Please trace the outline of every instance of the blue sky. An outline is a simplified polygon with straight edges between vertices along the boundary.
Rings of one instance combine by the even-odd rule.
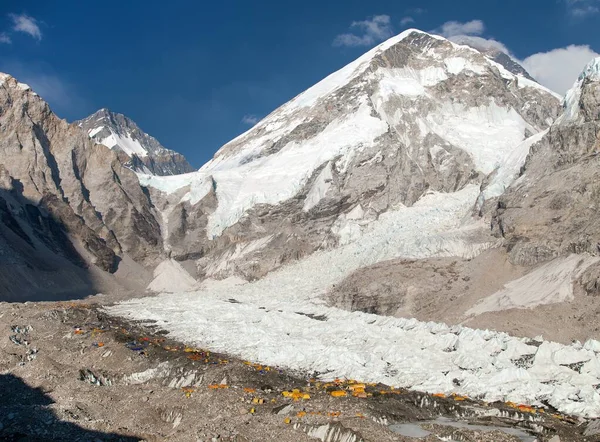
[[[540,81],[562,93],[588,59],[600,51],[600,0],[438,0],[422,1],[306,0],[302,2],[229,0],[219,2],[108,0],[100,2],[3,0],[0,6],[0,69],[29,84],[49,102],[56,113],[70,121],[84,117],[102,107],[126,114],[167,147],[180,151],[197,167],[209,159],[220,146],[250,127],[254,122],[325,76],[341,67],[384,39],[409,27],[437,31],[448,36],[465,34],[490,41],[523,62]]]

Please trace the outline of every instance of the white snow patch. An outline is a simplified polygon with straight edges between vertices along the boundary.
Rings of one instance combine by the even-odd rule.
[[[139,157],[144,157],[148,155],[148,153],[144,147],[138,141],[131,138],[130,134],[122,136],[111,131],[111,135],[100,140],[98,142],[112,149],[116,147],[120,148],[125,153],[130,156],[135,154]]]
[[[92,138],[98,133],[104,129],[104,126],[100,126],[89,130],[88,135],[91,139]]]
[[[304,211],[309,211],[319,203],[325,196],[331,185],[333,179],[331,162],[328,162],[327,164],[319,174],[309,192],[307,195],[303,208]]]
[[[477,315],[487,312],[500,311],[515,308],[531,308],[541,305],[565,302],[573,299],[573,281],[587,268],[600,260],[596,257],[573,254],[567,257],[558,258],[542,266],[522,277],[505,285],[503,289],[484,299],[467,311],[465,315]]]
[[[195,205],[207,195],[213,188],[214,184],[211,176],[196,172],[191,173],[167,176],[158,176],[147,174],[137,173],[140,184],[145,187],[151,187],[167,194],[171,194],[187,187],[187,191],[183,195],[180,202],[189,201],[191,205]]]
[[[453,103],[447,102],[429,114],[424,122],[427,132],[432,131],[452,144],[468,152],[472,157],[478,170],[488,174],[501,164],[506,155],[523,141],[526,128],[533,133],[539,132],[530,125],[512,108],[508,109],[499,106],[491,100],[487,106],[473,107],[466,107],[459,103]]]
[[[443,60],[449,73],[456,75],[460,73],[465,70],[468,70],[478,74],[485,74],[485,67],[483,66],[474,64],[468,60],[462,57],[450,57]]]
[[[173,259],[167,259],[159,264],[154,271],[154,280],[148,285],[147,289],[152,291],[169,293],[190,291],[196,288],[197,282],[178,262]]]
[[[511,185],[516,178],[525,162],[531,148],[535,144],[540,141],[548,133],[548,129],[528,138],[512,150],[508,151],[506,156],[501,162],[492,180],[481,194],[485,200],[498,196],[504,193],[507,188]]]

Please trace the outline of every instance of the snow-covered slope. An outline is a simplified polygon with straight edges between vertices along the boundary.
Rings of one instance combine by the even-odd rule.
[[[155,206],[161,210],[166,247],[180,260],[201,255],[207,259],[197,263],[201,274],[209,260],[203,252],[215,253],[229,246],[228,256],[241,240],[247,244],[270,235],[269,229],[278,228],[279,237],[262,244],[281,255],[262,260],[261,269],[272,268],[293,257],[307,254],[321,247],[335,246],[349,238],[339,234],[347,216],[361,214],[361,219],[353,221],[363,227],[387,211],[404,205],[410,206],[428,191],[453,192],[471,184],[481,184],[485,176],[498,168],[511,167],[504,175],[512,177],[514,173],[514,149],[530,137],[545,130],[558,114],[559,101],[553,94],[532,80],[513,74],[475,49],[415,30],[408,30],[376,47],[274,111],[250,130],[223,146],[209,162],[196,172],[176,178],[139,175],[141,182],[149,188]]]
[[[153,137],[144,132],[130,119],[122,114],[114,113],[107,109],[101,109],[85,119],[75,122],[78,126],[85,130],[93,140],[110,148],[125,153],[129,158],[125,164],[133,170],[150,174],[163,175],[172,175],[190,172],[194,170],[184,157],[179,153],[165,148]]]

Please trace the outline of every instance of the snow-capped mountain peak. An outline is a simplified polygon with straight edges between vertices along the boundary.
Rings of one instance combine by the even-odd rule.
[[[124,153],[132,159],[126,165],[136,171],[154,175],[173,175],[190,172],[194,170],[184,157],[180,154],[164,147],[153,137],[141,130],[134,121],[122,114],[113,112],[104,108],[99,110],[85,119],[75,122],[78,126],[85,130],[93,140],[110,148]]]
[[[556,122],[562,124],[581,123],[590,118],[599,117],[596,115],[588,115],[588,113],[595,114],[597,110],[598,98],[600,95],[600,56],[591,61],[586,65],[571,89],[567,92],[563,101],[564,114]],[[589,96],[591,99],[584,99]],[[592,89],[594,93],[590,93]]]
[[[264,229],[265,218],[300,219],[290,229],[297,230],[316,223],[320,226],[295,235],[310,235],[311,248],[323,244],[352,242],[374,220],[389,210],[412,205],[428,192],[454,192],[470,184],[481,185],[486,176],[507,163],[511,168],[499,188],[512,179],[514,167],[519,168],[521,159],[508,161],[507,157],[528,138],[547,129],[558,114],[560,102],[556,96],[536,82],[508,70],[476,49],[454,43],[442,37],[411,29],[384,42],[275,110],[251,129],[225,145],[197,172],[177,177],[159,177],[140,175],[142,185],[149,187],[156,198],[165,197],[167,201],[155,204],[164,207],[164,229],[170,237],[166,241],[175,256],[192,254],[231,229],[234,239],[242,225],[254,226],[253,236]],[[178,237],[182,224],[189,230],[189,214],[193,212],[202,216],[194,226],[198,231],[193,242]]]

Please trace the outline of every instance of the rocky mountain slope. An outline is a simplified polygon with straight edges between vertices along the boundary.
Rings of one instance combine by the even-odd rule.
[[[98,291],[98,278],[117,271],[121,264],[129,262],[153,265],[161,253],[160,229],[152,213],[152,208],[134,172],[122,166],[115,152],[103,146],[94,144],[80,128],[56,117],[45,102],[27,86],[3,73],[0,78],[0,211],[2,222],[0,226],[0,291],[5,299],[23,299],[51,293],[89,294]]]
[[[258,278],[285,263],[321,250],[356,241],[383,213],[412,205],[429,192],[455,192],[472,185],[487,187],[481,200],[501,194],[521,165],[510,156],[527,149],[530,138],[546,130],[559,113],[560,103],[555,95],[530,79],[514,74],[476,50],[412,29],[388,40],[270,114],[249,131],[222,147],[212,160],[195,173],[173,177],[140,176],[141,183],[148,188],[154,205],[160,212],[165,247],[174,259],[188,262],[188,268],[197,276],[225,277],[234,274],[250,279]]]
[[[85,130],[92,139],[99,144],[102,144],[118,152],[121,159],[127,167],[137,172],[159,175],[175,175],[194,171],[193,167],[187,161],[184,156],[174,151],[165,148],[153,137],[142,131],[135,122],[122,114],[112,112],[107,109],[101,109],[84,119],[74,123]]]
[[[458,259],[411,261],[394,260],[359,269],[332,290],[328,296],[331,303],[348,309],[463,323],[480,327],[496,327],[518,334],[536,335],[541,333],[555,340],[582,340],[600,334],[596,319],[600,312],[600,270],[599,225],[595,213],[598,206],[598,157],[600,126],[600,59],[595,59],[587,66],[565,99],[562,114],[548,130],[533,139],[527,149],[514,155],[522,164],[515,181],[499,196],[484,203],[479,215],[490,222],[491,231],[500,241],[500,248],[467,261]],[[428,286],[421,286],[416,281],[429,280]]]

